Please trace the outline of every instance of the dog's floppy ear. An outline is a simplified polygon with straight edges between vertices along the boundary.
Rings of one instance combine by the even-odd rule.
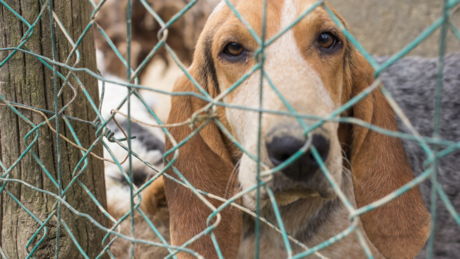
[[[227,185],[237,187],[229,181],[234,167],[224,143],[221,133],[215,123],[211,122],[182,146],[178,149],[179,155],[174,165],[194,187],[208,193],[224,197]],[[165,186],[166,196],[171,217],[171,238],[172,244],[180,246],[207,228],[206,221],[212,211],[188,189],[165,177]],[[236,258],[241,234],[242,216],[241,212],[230,206],[221,212],[222,217],[219,225],[214,231],[224,258]],[[172,98],[172,107],[167,124],[181,123],[192,117],[193,113],[208,104],[206,102],[192,96],[177,96]],[[212,64],[199,55],[195,55],[195,60],[190,70],[190,74],[209,92],[215,97],[216,87],[212,72],[213,70],[206,67]],[[209,236],[203,236],[188,247],[206,258],[217,258],[216,250]],[[170,133],[178,144],[194,131],[187,125],[181,127],[171,128]],[[198,92],[187,77],[183,76],[175,83],[174,92]],[[166,137],[166,151],[173,147],[170,140]],[[221,203],[212,199],[207,199],[217,208]],[[195,258],[185,253],[180,253],[180,258]],[[172,170],[168,170],[166,174],[179,178]],[[171,162],[173,154],[167,157]]]
[[[357,125],[353,125],[351,156],[350,162],[353,179],[354,190],[357,206],[362,207],[388,195],[415,178],[401,140],[396,138],[387,136]],[[422,199],[418,185],[386,205],[364,214],[360,217],[368,238],[385,258],[414,258],[424,245],[429,235],[430,227],[430,215]],[[395,113],[379,89],[376,89],[369,95],[357,103],[353,108],[353,116],[364,121],[388,130],[398,131]],[[351,79],[351,93],[354,97],[373,83],[373,69],[362,55],[353,50],[350,63]]]

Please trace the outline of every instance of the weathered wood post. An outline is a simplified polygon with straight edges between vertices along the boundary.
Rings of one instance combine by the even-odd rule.
[[[45,232],[43,228],[35,238],[31,239],[40,226],[11,196],[15,197],[43,223],[55,209],[56,198],[32,189],[20,183],[8,182],[1,194],[0,226],[1,230],[0,247],[8,258],[25,258],[39,242],[34,258],[54,258],[56,253],[57,213],[54,214],[46,225],[48,233],[41,242]],[[53,111],[54,95],[53,71],[47,67],[32,55],[18,52],[0,69],[0,94],[8,101]],[[33,156],[32,152],[36,155],[49,173],[58,181],[57,150],[57,136],[45,125],[38,130],[39,136],[37,141],[14,169],[9,172],[9,179],[18,179],[30,184],[37,188],[57,194],[58,190]],[[1,140],[0,159],[6,168],[10,168],[34,139],[36,132],[24,142],[24,139],[33,128],[3,104],[0,108],[0,118]],[[95,258],[102,250],[102,240],[104,233],[85,218],[77,216],[64,206],[61,206],[61,218],[86,254],[91,258]],[[53,10],[75,43],[89,22],[93,9],[89,0],[54,1]],[[0,48],[17,47],[29,27],[23,22],[0,2]],[[53,59],[50,20],[47,6],[46,10],[34,29],[33,35],[24,46],[32,52]],[[90,190],[103,206],[106,206],[106,200],[103,162],[90,156],[88,165],[78,179]],[[107,224],[106,219],[86,192],[75,182],[66,193],[66,201],[80,212],[87,214],[103,225]],[[72,178],[72,174],[77,164],[82,157],[81,151],[60,138],[61,177],[63,189],[67,187]],[[77,91],[77,97],[63,114],[89,121],[94,120],[96,115],[76,81],[72,78],[71,83]],[[31,25],[36,20],[45,1],[29,0],[3,0]],[[86,35],[79,47],[81,59],[77,67],[84,67],[96,72],[95,48],[92,29]],[[59,226],[59,251],[58,258],[83,258],[63,224]],[[74,121],[70,122],[83,147],[87,148],[95,141],[95,131],[90,124]],[[56,37],[56,60],[63,63],[73,48],[55,21],[54,30]],[[76,74],[98,106],[98,89],[97,80],[84,73]],[[37,125],[45,120],[41,114],[25,109],[17,108],[23,115]],[[74,91],[66,85],[58,101],[60,109],[74,97]],[[60,131],[67,139],[74,140],[68,126],[60,119]],[[13,51],[0,50],[0,64]],[[92,151],[102,157],[103,150],[100,144]],[[56,86],[60,88],[64,81],[58,77]],[[63,75],[67,75],[68,70],[56,67]],[[68,64],[72,66],[76,60],[74,56]],[[54,128],[57,122],[52,119],[51,124]],[[1,175],[6,172],[0,167]],[[33,240],[27,248],[28,240]]]

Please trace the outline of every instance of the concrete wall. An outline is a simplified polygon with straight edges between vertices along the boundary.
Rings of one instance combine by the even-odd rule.
[[[396,53],[413,40],[436,20],[441,16],[443,0],[327,0],[345,19],[348,22],[353,34],[370,53],[376,55],[392,55]],[[428,57],[434,57],[438,55],[439,38],[440,30],[440,28],[411,52],[408,54]],[[460,42],[455,37],[452,32],[449,32],[448,43],[448,52],[460,52]],[[452,22],[458,27],[460,27],[460,11],[458,7],[452,17]]]

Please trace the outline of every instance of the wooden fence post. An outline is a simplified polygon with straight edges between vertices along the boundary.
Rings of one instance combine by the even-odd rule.
[[[56,198],[18,183],[8,182],[1,194],[1,202],[0,222],[1,232],[0,247],[8,258],[26,258],[35,246],[40,243],[34,254],[34,258],[54,258],[56,250],[57,216],[56,212],[45,226],[48,232],[45,238],[40,242],[45,232],[43,228],[27,247],[29,241],[40,226],[12,197],[16,198],[43,223],[55,209]],[[8,101],[53,111],[54,95],[53,71],[43,64],[35,56],[18,52],[0,69],[0,94]],[[58,194],[58,190],[33,156],[32,151],[57,182],[58,176],[56,135],[45,125],[38,130],[39,137],[30,150],[9,173],[9,179],[18,179],[30,184],[37,188]],[[24,141],[25,136],[32,130],[31,126],[18,116],[9,108],[3,105],[0,109],[1,148],[0,160],[9,169],[34,139],[36,132]],[[77,216],[62,205],[61,217],[85,253],[91,258],[95,258],[102,250],[102,239],[105,233],[93,225],[89,220]],[[75,43],[89,23],[93,9],[89,0],[54,1],[53,10]],[[0,2],[0,48],[17,47],[29,27]],[[106,207],[106,200],[103,162],[90,156],[86,167],[79,179],[94,195],[102,205]],[[47,6],[46,10],[34,29],[33,35],[24,46],[32,52],[52,59],[52,48],[50,18]],[[76,181],[66,193],[66,201],[80,212],[87,214],[106,227],[108,221],[82,187]],[[72,178],[72,174],[77,164],[82,157],[81,151],[60,138],[61,175],[63,189],[67,187]],[[72,79],[70,83],[74,86],[77,92],[77,97],[63,114],[89,121],[95,120],[96,115],[76,81]],[[31,24],[36,20],[45,1],[29,0],[3,0],[15,11]],[[84,67],[96,72],[96,63],[93,33],[92,28],[86,35],[79,47],[81,59],[77,67]],[[58,258],[72,259],[83,258],[63,224],[59,226],[59,251]],[[54,29],[56,37],[56,59],[63,64],[73,48],[58,25],[54,21]],[[95,131],[91,125],[81,122],[70,121],[83,147],[88,148],[95,140]],[[77,75],[93,100],[98,106],[98,84],[96,79],[83,73]],[[60,109],[74,97],[74,91],[66,84],[58,101]],[[43,116],[34,111],[18,108],[21,113],[36,125],[44,121]],[[68,126],[60,119],[60,132],[67,138],[74,141]],[[0,64],[13,51],[0,50]],[[102,157],[103,147],[99,144],[92,152]],[[68,69],[57,68],[63,75],[67,75]],[[58,89],[62,86],[63,80],[58,77],[57,84]],[[74,56],[69,63],[71,67],[76,60]],[[55,127],[56,123],[53,119],[50,124]],[[6,173],[0,168],[1,175]]]

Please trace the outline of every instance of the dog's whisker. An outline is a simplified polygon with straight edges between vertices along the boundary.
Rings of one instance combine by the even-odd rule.
[[[237,178],[238,174],[239,166],[241,162],[241,160],[240,158],[233,169],[228,182],[225,190],[224,197],[225,199],[229,198],[234,194],[229,192],[229,188],[232,183],[233,185],[231,189],[230,187],[230,190],[236,188],[236,186],[239,184],[237,180],[234,179]]]

